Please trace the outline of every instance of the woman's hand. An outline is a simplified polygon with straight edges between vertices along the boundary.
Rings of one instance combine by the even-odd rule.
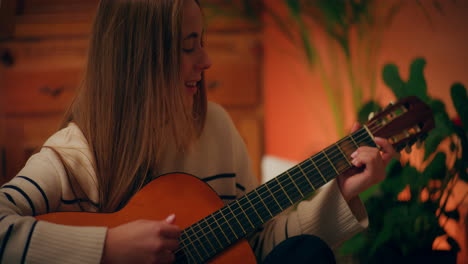
[[[172,263],[175,259],[174,252],[179,246],[178,239],[181,231],[180,228],[174,225],[175,215],[170,215],[165,221],[158,221],[140,220],[121,225],[108,230],[103,252],[102,263],[108,264],[123,263]]]
[[[385,139],[376,137],[374,142],[381,147],[381,150],[373,147],[359,147],[355,152],[351,154],[351,161],[354,166],[363,169],[362,171],[353,175],[347,174],[339,175],[337,179],[342,194],[346,201],[349,201],[353,198],[358,196],[362,192],[366,190],[373,185],[385,179],[385,167],[391,159],[396,153],[391,144]],[[359,128],[359,124],[354,124],[352,131],[354,132]]]

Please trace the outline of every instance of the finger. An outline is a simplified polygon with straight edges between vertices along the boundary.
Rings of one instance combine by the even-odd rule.
[[[377,137],[375,139],[375,143],[381,147],[382,154],[382,158],[386,164],[393,158],[397,158],[397,154],[395,150],[391,144],[386,139]]]
[[[371,164],[374,160],[381,160],[380,154],[379,153],[377,149],[370,147],[361,147],[350,155],[352,159],[351,162],[354,166],[359,167],[364,166],[362,165],[367,165]]]
[[[180,237],[181,230],[180,229],[178,226],[172,224],[168,224],[163,222],[160,228],[160,230],[159,234],[164,237],[167,238],[169,238],[176,239]]]
[[[161,239],[161,249],[167,250],[172,252],[179,248],[179,241],[176,239],[163,239],[165,238]]]
[[[175,222],[176,217],[175,214],[172,214],[168,216],[165,220],[166,222],[170,224],[174,224]]]
[[[356,122],[352,125],[351,132],[355,132],[356,131],[360,128],[360,124],[357,122]]]

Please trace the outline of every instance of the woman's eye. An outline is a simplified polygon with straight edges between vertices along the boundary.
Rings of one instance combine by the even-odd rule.
[[[186,40],[184,40],[183,43],[182,47],[183,51],[189,53],[194,51],[194,41],[190,39]]]

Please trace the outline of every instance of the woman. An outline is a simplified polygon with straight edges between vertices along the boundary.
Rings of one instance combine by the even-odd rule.
[[[39,153],[32,156],[16,177],[2,187],[0,198],[0,235],[2,239],[0,262],[63,263],[171,263],[174,259],[173,251],[178,247],[179,228],[175,223],[175,215],[156,221],[140,220],[112,228],[98,227],[73,227],[38,221],[31,216],[58,211],[111,212],[122,208],[132,195],[158,175],[179,171],[203,177],[221,197],[239,197],[256,186],[245,147],[230,118],[220,106],[207,102],[203,81],[203,72],[212,65],[203,47],[203,26],[201,12],[197,0],[102,0],[99,5],[92,32],[87,67],[82,85],[66,116],[62,129],[48,139]],[[283,240],[287,245],[288,237],[304,234],[313,234],[332,246],[360,231],[367,225],[367,217],[357,195],[384,177],[384,166],[394,152],[385,140],[376,138],[375,142],[383,148],[382,154],[375,148],[361,147],[353,155],[353,164],[358,167],[365,166],[364,172],[348,177],[342,176],[326,185],[313,199],[299,203],[297,209],[284,212],[265,224],[262,229],[249,238],[258,259],[263,260]]]

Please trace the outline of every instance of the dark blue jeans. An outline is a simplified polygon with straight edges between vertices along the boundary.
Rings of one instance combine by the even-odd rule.
[[[310,235],[301,235],[299,236],[291,237],[282,242],[271,251],[264,260],[263,264],[281,264],[286,263],[309,264],[329,264],[336,263],[334,255],[332,251],[328,245],[318,237]]]

